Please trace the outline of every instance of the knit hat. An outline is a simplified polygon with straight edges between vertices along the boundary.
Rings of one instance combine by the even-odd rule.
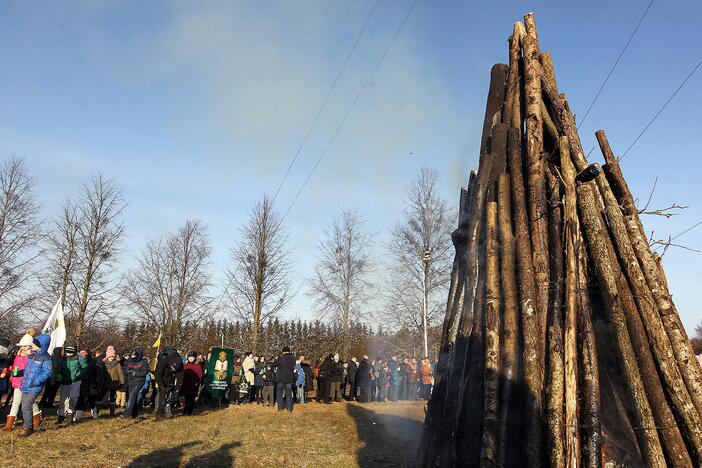
[[[116,355],[115,348],[112,346],[108,346],[106,350],[106,358],[112,358],[116,357]]]
[[[21,339],[18,344],[18,346],[31,346],[34,340],[33,336],[29,334],[25,334]]]
[[[66,341],[64,345],[64,351],[68,353],[69,352],[76,353],[77,351],[77,345],[75,341]]]
[[[81,350],[79,354],[84,357],[87,357],[88,356],[88,352],[85,350]]]

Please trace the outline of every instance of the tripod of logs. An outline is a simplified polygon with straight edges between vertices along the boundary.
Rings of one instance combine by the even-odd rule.
[[[458,228],[453,233],[455,256],[433,395],[428,405],[419,458],[419,466],[611,466],[690,467],[702,464],[702,373],[670,295],[660,258],[650,249],[635,202],[603,130],[596,134],[606,165],[588,164],[566,96],[559,92],[550,53],[540,51],[533,13],[516,23],[509,41],[509,65],[495,64],[492,69],[477,172],[471,172],[468,187],[461,190]]]

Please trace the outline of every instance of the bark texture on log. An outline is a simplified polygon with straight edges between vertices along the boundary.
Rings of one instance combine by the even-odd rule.
[[[565,190],[564,200],[565,260],[565,294],[564,359],[565,431],[565,463],[567,467],[577,466],[580,459],[580,443],[578,427],[578,372],[577,339],[578,273],[578,265],[576,248],[580,243],[575,184],[575,172],[570,155],[568,138],[564,136],[559,139],[559,148],[561,172]]]
[[[501,342],[502,346],[500,368],[500,413],[498,433],[499,441],[498,465],[509,465],[511,461],[508,456],[508,450],[510,441],[519,436],[511,424],[514,411],[513,401],[519,381],[519,320],[517,286],[515,267],[515,241],[512,229],[511,195],[509,174],[504,173],[499,176],[498,183],[498,218],[500,254],[500,269],[503,312],[503,328]]]
[[[549,377],[547,381],[548,390],[547,407],[547,444],[549,455],[550,467],[562,467],[566,466],[565,459],[564,383],[563,307],[563,284],[565,279],[562,240],[562,217],[559,182],[553,174],[547,170],[546,174],[549,197],[550,281],[551,286],[549,306],[548,329],[548,349],[547,356]]]
[[[660,271],[648,244],[647,237],[640,221],[634,199],[622,174],[618,163],[602,130],[595,133],[606,162],[605,173],[616,194],[624,216],[629,237],[635,252],[648,286],[657,305],[662,322],[672,346],[675,357],[689,393],[697,410],[698,415],[702,415],[702,371],[696,359],[690,343],[669,292],[660,277]]]
[[[487,202],[486,215],[486,297],[485,320],[485,352],[484,403],[482,444],[480,465],[486,467],[495,467],[499,465],[498,458],[498,441],[499,390],[500,370],[500,313],[501,297],[500,288],[499,247],[497,213],[498,209],[496,201]]]
[[[591,182],[577,185],[578,206],[586,237],[586,243],[597,274],[598,281],[605,304],[608,319],[616,334],[618,355],[637,416],[638,436],[646,464],[652,467],[666,467],[665,460],[642,378],[636,360],[636,355],[628,332],[626,315],[622,299],[618,291],[617,277],[612,264],[613,252],[608,234],[602,222]]]

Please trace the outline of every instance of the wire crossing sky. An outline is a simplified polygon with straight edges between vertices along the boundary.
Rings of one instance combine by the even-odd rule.
[[[406,187],[425,165],[440,173],[439,193],[456,206],[470,170],[476,168],[490,69],[494,63],[508,61],[505,39],[526,12],[535,11],[542,49],[552,53],[559,86],[577,116],[584,116],[615,62],[616,66],[579,129],[584,149],[597,147],[593,132],[604,128],[616,155],[636,141],[621,164],[633,193],[645,202],[657,176],[658,184],[649,209],[679,204],[691,206],[670,220],[646,215],[644,225],[658,240],[677,235],[702,219],[698,136],[702,131],[702,73],[693,73],[646,130],[651,119],[700,60],[697,20],[702,14],[700,1],[655,2],[630,38],[651,0],[612,2],[493,2],[479,5],[461,1],[378,0],[338,1],[196,2],[158,0],[149,2],[34,2],[8,1],[0,3],[0,58],[5,67],[0,79],[0,155],[24,157],[34,176],[43,216],[50,220],[88,177],[101,172],[117,181],[128,203],[126,214],[127,239],[121,262],[123,269],[133,266],[146,241],[198,217],[207,226],[213,249],[212,268],[218,292],[222,289],[222,276],[253,203],[275,193],[280,216],[304,188],[286,219],[298,293],[284,317],[312,318],[311,302],[304,294],[316,260],[321,233],[344,208],[359,209],[375,239],[372,258],[376,263],[376,283],[381,284],[388,231],[402,213]],[[663,257],[669,282],[688,333],[702,320],[697,293],[702,282],[699,253],[670,248]],[[674,242],[702,249],[702,227],[696,226]],[[589,160],[602,162],[596,148]],[[352,104],[364,82],[362,97]],[[319,160],[331,138],[333,143]]]

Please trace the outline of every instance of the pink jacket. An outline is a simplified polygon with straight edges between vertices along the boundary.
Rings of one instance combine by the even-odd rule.
[[[17,368],[22,371],[26,368],[27,363],[29,356],[23,356],[19,355],[14,358],[13,365],[8,368],[8,372],[10,376],[10,381],[13,388],[19,388],[22,379],[22,375],[16,376],[16,377],[12,375],[13,369]]]

